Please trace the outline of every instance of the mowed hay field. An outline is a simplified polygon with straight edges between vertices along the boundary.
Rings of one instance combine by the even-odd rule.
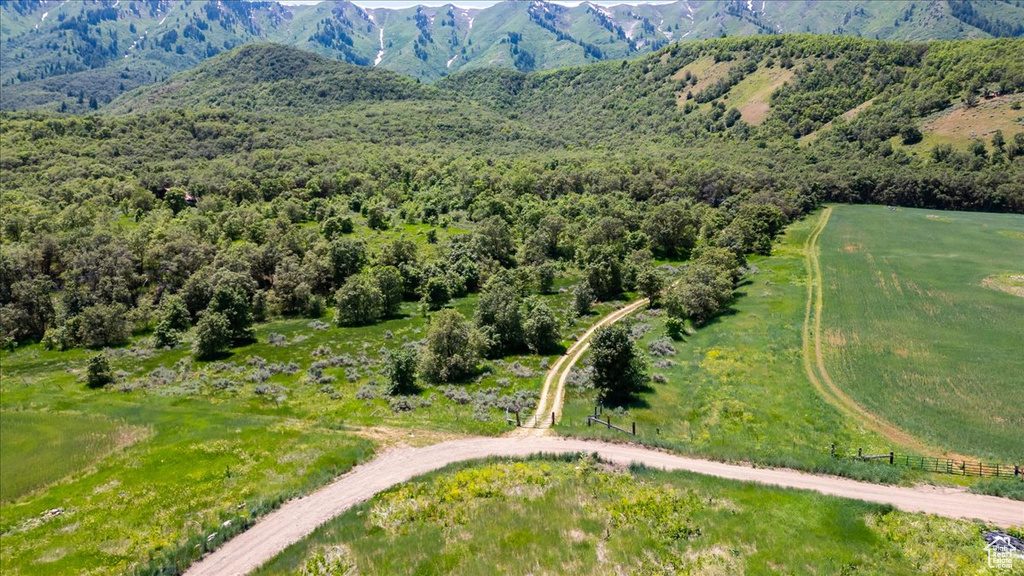
[[[826,368],[837,385],[865,408],[939,449],[1010,463],[1024,462],[1024,379],[1024,298],[999,288],[1000,279],[1024,274],[1024,216],[903,209],[892,211],[880,206],[836,206],[820,240],[824,303],[822,333]]]

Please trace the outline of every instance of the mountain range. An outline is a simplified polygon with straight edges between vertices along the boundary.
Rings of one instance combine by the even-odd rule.
[[[356,65],[389,69],[429,83],[458,71],[497,66],[527,72],[599,61],[631,58],[653,52],[672,42],[716,37],[792,33],[832,34],[898,40],[969,39],[1024,35],[1024,0],[920,0],[915,2],[792,0],[682,0],[674,3],[606,6],[585,2],[573,7],[538,0],[501,2],[482,10],[456,7],[362,8],[345,0],[331,0],[312,5],[289,5],[276,2],[212,0],[5,0],[0,5],[1,106],[5,109],[44,108],[80,112],[98,108],[129,89],[159,82],[212,56],[247,43],[268,41],[293,46]]]

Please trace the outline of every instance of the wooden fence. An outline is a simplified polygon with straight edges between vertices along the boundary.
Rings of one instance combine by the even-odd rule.
[[[858,449],[858,454],[851,458],[862,460],[888,460],[889,465],[898,465],[929,472],[967,476],[986,477],[1004,477],[1009,478],[1018,477],[1024,479],[1024,467],[1017,465],[990,463],[922,456],[900,455],[890,452],[888,454],[864,455],[862,449]],[[832,445],[832,456],[836,457],[835,445]]]
[[[587,426],[591,426],[592,423],[596,423],[600,425],[604,425],[608,428],[617,430],[624,433],[636,436],[636,426],[635,422],[632,423],[631,430],[628,430],[612,424],[610,416],[606,416],[607,420],[603,421],[597,416],[593,415],[587,415]]]

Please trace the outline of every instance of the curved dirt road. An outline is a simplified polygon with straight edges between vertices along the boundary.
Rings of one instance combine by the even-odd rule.
[[[535,412],[522,426],[508,435],[518,437],[545,435],[553,422],[561,418],[564,401],[565,384],[571,369],[589,348],[591,338],[596,330],[620,320],[647,304],[649,300],[644,297],[606,315],[588,329],[584,333],[555,363],[547,372]]]
[[[951,489],[892,487],[782,469],[764,469],[682,457],[633,445],[551,437],[506,438],[463,438],[422,448],[402,448],[388,451],[374,460],[360,466],[318,491],[285,504],[196,564],[185,573],[190,576],[244,574],[260,566],[288,546],[310,533],[318,526],[388,487],[456,462],[493,456],[522,457],[538,453],[597,453],[603,458],[619,464],[641,463],[654,468],[689,471],[733,480],[748,481],[783,487],[811,490],[830,495],[892,505],[904,511],[929,513],[952,518],[971,518],[1002,527],[1024,525],[1024,502],[971,494]]]

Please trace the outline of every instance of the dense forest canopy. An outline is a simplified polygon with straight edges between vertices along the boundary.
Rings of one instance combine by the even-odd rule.
[[[39,112],[3,113],[0,167],[3,194],[0,294],[4,345],[40,340],[55,348],[111,345],[148,330],[173,345],[175,332],[199,323],[200,332],[243,343],[252,322],[274,315],[319,315],[332,306],[339,322],[361,324],[387,316],[403,298],[436,308],[450,297],[483,290],[515,290],[558,269],[578,271],[588,292],[579,298],[612,299],[626,290],[643,290],[655,259],[695,257],[692,285],[719,286],[748,252],[766,252],[783,225],[825,201],[868,202],[953,209],[1024,212],[1024,135],[1021,131],[921,149],[923,117],[1024,92],[1024,40],[1003,40],[914,44],[819,36],[769,36],[675,44],[645,58],[528,74],[506,70],[466,71],[429,87],[388,71],[360,68],[277,45],[251,45],[217,57],[154,87],[127,94],[99,113],[83,117]],[[746,118],[736,102],[744,82],[784,70],[788,80],[770,93],[764,118]],[[413,224],[460,231],[444,237],[379,239],[379,231]],[[534,348],[545,336],[491,340],[492,348]],[[680,292],[673,302],[692,312],[688,299],[721,300],[718,292]],[[494,311],[495,322],[535,310],[524,300],[520,308]],[[702,83],[693,69],[718,65],[718,79]],[[844,114],[869,102],[870,106],[847,119]]]

